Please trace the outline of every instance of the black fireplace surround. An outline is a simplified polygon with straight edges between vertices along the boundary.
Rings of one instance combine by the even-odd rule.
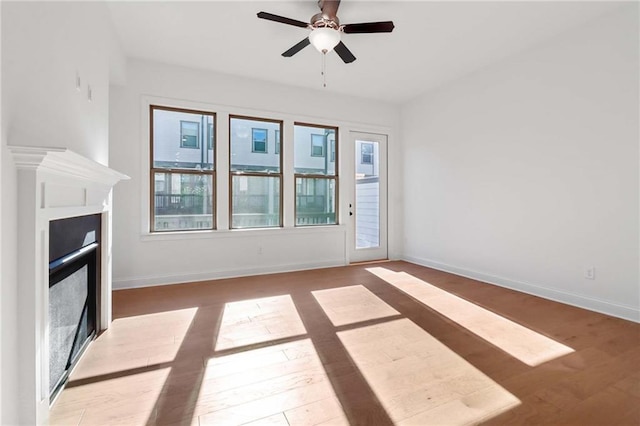
[[[100,248],[101,214],[97,214],[51,221],[49,225],[49,371],[50,384],[49,389],[52,400],[65,383],[71,370],[90,341],[94,338],[99,327],[100,287]]]

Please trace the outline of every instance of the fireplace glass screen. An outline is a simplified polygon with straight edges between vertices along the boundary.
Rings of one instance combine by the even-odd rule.
[[[72,273],[50,287],[49,298],[50,342],[50,392],[54,391],[61,381],[69,367],[80,353],[84,345],[95,331],[94,316],[93,312],[95,308],[90,305],[90,294],[88,282],[90,282],[89,265],[85,262],[77,266]]]
[[[95,215],[59,220],[50,222],[49,293],[48,315],[49,329],[49,390],[52,398],[63,386],[71,370],[88,344],[94,338],[97,328],[97,295],[98,289],[100,216]]]

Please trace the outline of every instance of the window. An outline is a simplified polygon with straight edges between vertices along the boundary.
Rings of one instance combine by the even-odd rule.
[[[323,157],[325,150],[325,146],[327,142],[325,135],[315,134],[311,134],[311,156],[318,157]]]
[[[371,143],[362,143],[361,146],[361,164],[373,164],[373,159],[374,151],[373,144]]]
[[[215,171],[214,152],[215,113],[166,107],[152,105],[150,109],[151,131],[150,139],[151,153],[151,213],[150,232],[207,229],[215,229],[214,206]],[[210,149],[205,149],[203,144],[199,143],[201,129],[210,129]]]
[[[281,146],[280,132],[281,131],[277,130],[275,132],[275,154],[280,154],[280,144]]]
[[[199,123],[190,121],[180,121],[180,148],[191,148],[195,149],[199,148]]]
[[[266,129],[252,128],[252,152],[259,153],[268,153],[267,145],[268,147],[268,130]]]
[[[337,135],[337,128],[306,124],[295,123],[294,130],[294,161],[296,198],[295,209],[296,226],[303,226],[337,224],[337,192],[338,180],[336,163]],[[331,147],[331,159],[326,156],[327,147]],[[309,147],[309,138],[311,138],[311,146]]]
[[[230,208],[231,228],[253,228],[282,227],[282,205],[281,190],[282,180],[281,153],[276,156],[268,156],[260,155],[267,152],[268,134],[277,132],[281,135],[282,121],[236,116],[230,116],[229,136],[230,146],[230,192],[231,202]]]

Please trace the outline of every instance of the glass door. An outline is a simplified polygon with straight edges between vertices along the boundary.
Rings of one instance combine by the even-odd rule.
[[[351,199],[348,205],[349,211],[351,246],[349,259],[351,263],[383,259],[387,258],[387,135],[351,132],[351,136],[354,153],[354,184]]]

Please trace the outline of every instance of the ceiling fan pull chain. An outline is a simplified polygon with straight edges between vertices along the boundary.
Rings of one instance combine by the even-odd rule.
[[[323,53],[322,56],[322,66],[321,73],[322,77],[323,87],[326,88],[326,53]]]

